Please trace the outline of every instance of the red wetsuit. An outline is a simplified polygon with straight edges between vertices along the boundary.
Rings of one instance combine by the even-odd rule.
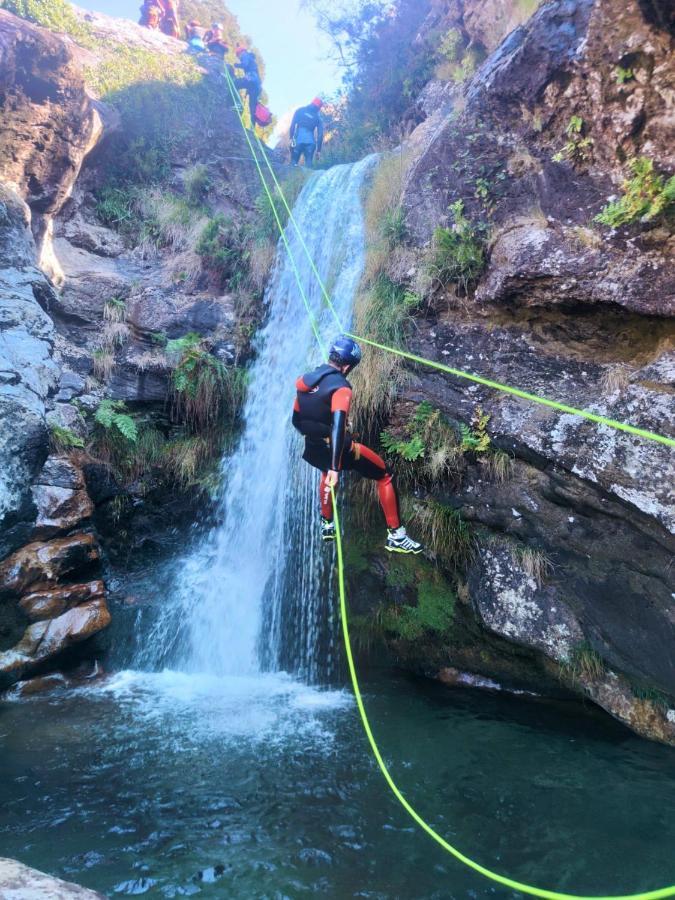
[[[399,504],[392,476],[381,457],[369,448],[354,441],[346,425],[352,397],[352,388],[344,375],[331,365],[326,364],[299,378],[296,383],[297,393],[293,414],[293,425],[305,438],[305,451],[302,458],[323,473],[320,486],[322,515],[328,520],[333,520],[333,508],[330,493],[326,491],[326,476],[329,470],[339,471],[344,470],[355,471],[362,476],[377,482],[380,502],[389,528],[396,529],[400,527]]]

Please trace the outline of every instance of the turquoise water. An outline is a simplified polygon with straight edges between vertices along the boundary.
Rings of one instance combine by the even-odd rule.
[[[320,692],[278,675],[237,679],[165,674],[120,673],[102,685],[25,702],[0,704],[0,853],[101,891],[108,896],[239,898],[363,897],[372,898],[478,898],[515,896],[468,873],[417,829],[392,799],[369,756],[349,692]],[[626,892],[675,882],[675,751],[639,740],[607,718],[574,706],[436,687],[383,671],[371,674],[365,685],[369,710],[385,756],[404,792],[445,836],[485,864],[524,880],[581,894]]]

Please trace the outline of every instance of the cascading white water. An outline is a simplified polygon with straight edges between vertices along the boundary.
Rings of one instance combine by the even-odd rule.
[[[315,653],[326,611],[322,582],[327,556],[317,536],[317,474],[301,461],[301,441],[289,425],[296,377],[322,359],[286,250],[280,243],[273,277],[266,293],[268,320],[258,339],[256,360],[251,369],[241,442],[234,455],[226,460],[221,525],[185,563],[181,574],[174,626],[182,631],[181,668],[219,675],[245,675],[264,669],[285,668],[314,679],[319,671]],[[294,208],[294,215],[318,269],[330,291],[339,318],[347,327],[364,263],[362,188],[374,161],[372,157],[352,166],[341,166],[311,176]],[[300,276],[326,344],[338,330],[294,229],[291,224],[286,231]],[[323,640],[324,671],[330,667],[330,642]]]

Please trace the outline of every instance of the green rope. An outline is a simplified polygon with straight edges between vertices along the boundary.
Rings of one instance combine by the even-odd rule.
[[[595,897],[562,893],[539,888],[509,878],[487,868],[464,854],[442,837],[414,808],[407,800],[396,784],[383,758],[373,733],[363,700],[354,660],[349,630],[341,523],[334,489],[331,490],[336,526],[336,536],[340,609],[343,634],[351,681],[362,724],[378,766],[394,796],[416,823],[437,843],[460,862],[477,873],[492,881],[522,893],[551,900],[659,900],[675,896],[675,886],[663,888],[652,891],[611,897]],[[298,269],[270,192],[246,129],[242,113],[239,117],[287,252],[318,343],[325,357],[325,350],[301,282]],[[430,362],[399,351],[392,351],[410,357],[413,361]],[[518,392],[527,400],[531,397],[524,392]],[[487,386],[497,387],[497,383],[487,382]],[[469,376],[472,380],[485,381],[475,376]],[[235,93],[228,73],[231,92]],[[455,370],[442,366],[455,375]],[[560,403],[555,408],[564,408]],[[240,99],[236,94],[235,102]]]
[[[279,216],[256,154],[243,118],[243,108],[239,95],[226,68],[224,72],[241,126],[264,189],[271,207],[282,240],[286,249],[311,326],[323,355],[327,359],[327,353],[308,299],[304,290],[298,269],[287,238],[284,227]],[[266,160],[266,153],[262,152]]]
[[[671,447],[675,447],[675,439],[585,410],[579,409],[515,387],[498,382],[418,356],[355,334],[347,333],[352,339],[417,363],[496,390],[535,403],[618,430]],[[322,292],[325,301],[333,316],[340,331],[345,330],[337,313],[300,228],[275,173],[261,140],[256,133],[255,138],[258,144],[263,158],[271,175],[279,195]],[[271,194],[256,158],[256,163],[266,193],[271,204],[277,221],[279,220]],[[232,92],[233,87],[229,73],[225,71]],[[251,143],[247,133],[247,140]]]
[[[336,533],[338,580],[342,628],[350,676],[357,705],[365,733],[378,766],[390,789],[400,804],[417,824],[435,841],[444,849],[464,865],[490,880],[527,895],[555,900],[656,900],[675,896],[675,885],[651,891],[611,897],[598,897],[563,893],[536,887],[507,877],[487,868],[464,854],[440,835],[415,809],[407,800],[395,782],[383,758],[373,733],[365,707],[356,670],[350,638],[346,595],[343,548],[339,513],[334,490],[331,491],[336,525]]]

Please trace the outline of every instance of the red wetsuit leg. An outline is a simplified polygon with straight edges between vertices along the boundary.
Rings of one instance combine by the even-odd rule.
[[[326,483],[327,473],[322,473],[320,484],[320,494],[321,514],[323,518],[332,521],[334,516],[332,499],[330,491],[326,489]]]
[[[377,481],[379,499],[388,527],[397,530],[400,526],[400,517],[398,496],[393,481],[393,476],[387,469],[385,462],[381,457],[369,448],[361,444],[354,444],[350,455],[349,468],[370,479]]]

